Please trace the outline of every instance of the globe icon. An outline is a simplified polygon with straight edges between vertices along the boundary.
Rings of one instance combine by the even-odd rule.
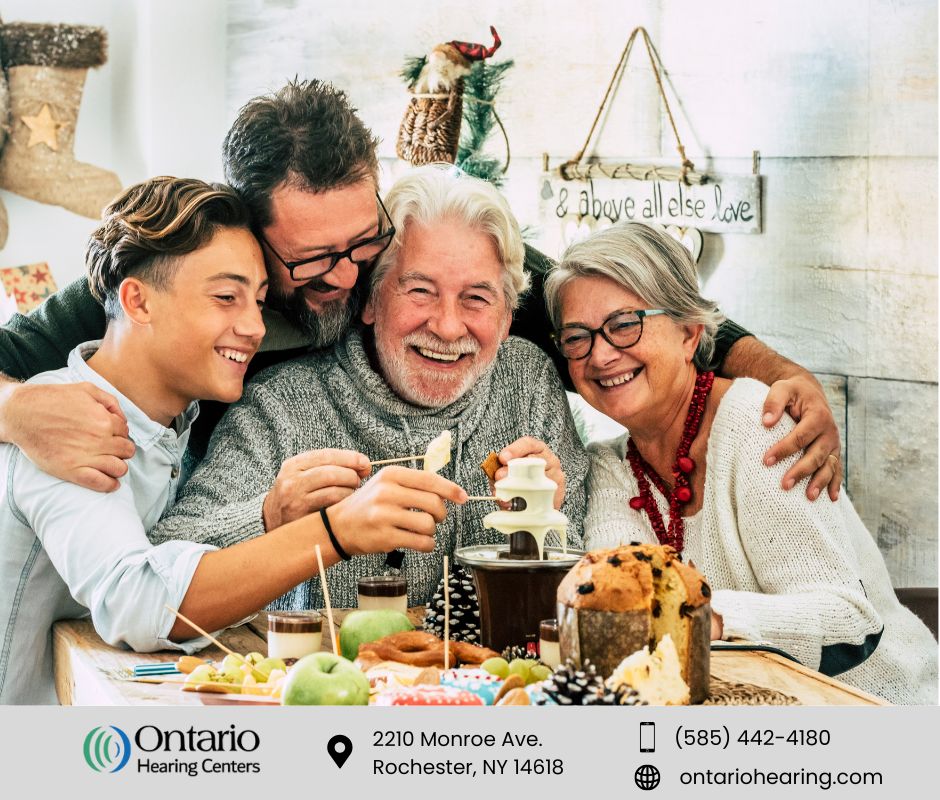
[[[635,784],[642,790],[648,791],[656,788],[660,782],[660,772],[655,766],[647,764],[639,766],[635,773]]]

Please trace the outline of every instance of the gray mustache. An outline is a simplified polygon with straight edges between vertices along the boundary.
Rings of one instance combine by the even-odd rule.
[[[473,337],[464,337],[454,342],[447,342],[426,334],[412,334],[403,340],[403,345],[422,348],[450,355],[476,354],[480,349],[479,342]]]

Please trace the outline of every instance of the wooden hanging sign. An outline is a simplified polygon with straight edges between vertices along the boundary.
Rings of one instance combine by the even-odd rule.
[[[719,233],[761,233],[761,186],[756,153],[754,175],[720,176],[700,174],[686,154],[665,91],[662,75],[665,70],[647,31],[640,26],[631,32],[583,145],[577,153],[556,170],[549,172],[548,155],[544,156],[544,172],[540,179],[539,223],[540,244],[547,253],[557,256],[568,245],[590,234],[593,230],[621,222],[636,221],[663,225],[682,241],[687,229]],[[612,98],[638,35],[644,43],[666,115],[675,138],[679,167],[585,161],[585,156],[607,104]]]
[[[702,231],[721,233],[761,233],[761,191],[759,175],[730,176],[711,176],[702,183],[688,185],[682,181],[640,180],[625,178],[594,177],[583,180],[565,180],[554,172],[543,174],[540,180],[540,207],[539,222],[542,227],[556,227],[574,220],[579,223],[587,219],[593,227],[627,221],[650,222],[696,228]]]

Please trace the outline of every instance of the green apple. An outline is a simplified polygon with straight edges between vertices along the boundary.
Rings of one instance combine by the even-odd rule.
[[[357,610],[347,615],[342,623],[339,636],[342,655],[352,661],[357,657],[360,645],[377,640],[394,633],[414,630],[414,626],[403,612],[387,609],[379,610]]]
[[[367,678],[351,661],[329,652],[318,652],[306,656],[297,661],[290,670],[284,684],[282,695],[282,705],[367,705],[370,687]]]

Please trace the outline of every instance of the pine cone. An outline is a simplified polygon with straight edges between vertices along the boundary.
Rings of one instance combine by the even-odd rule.
[[[636,690],[628,686],[622,686],[616,689],[612,689],[606,686],[602,686],[598,693],[588,695],[584,701],[583,705],[623,705],[628,706],[647,705]]]
[[[512,645],[505,648],[501,653],[501,657],[510,662],[516,659],[532,659],[533,655],[529,654],[526,647],[523,645]]]
[[[480,636],[479,608],[475,589],[472,578],[461,566],[454,564],[448,577],[450,609],[449,638],[455,641],[461,641],[479,645],[481,643]],[[425,631],[442,638],[444,634],[444,596],[443,577],[427,607],[423,627]]]
[[[559,705],[563,706],[588,704],[586,698],[603,694],[605,689],[602,679],[598,676],[594,667],[589,661],[585,661],[583,668],[579,669],[575,666],[572,660],[568,659],[564,664],[558,666],[543,685],[543,691]]]

